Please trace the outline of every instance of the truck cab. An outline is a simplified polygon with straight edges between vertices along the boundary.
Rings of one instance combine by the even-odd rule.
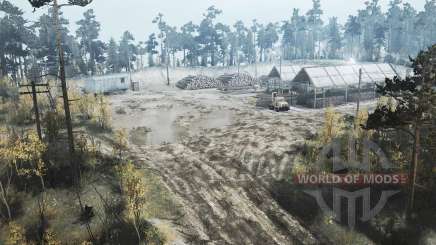
[[[290,108],[288,103],[283,96],[279,96],[277,92],[273,92],[272,95],[272,102],[270,106],[270,109],[277,111],[277,112],[282,111],[288,111]]]

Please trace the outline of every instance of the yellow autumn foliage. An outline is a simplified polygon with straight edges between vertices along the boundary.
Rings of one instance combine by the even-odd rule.
[[[322,129],[320,136],[320,143],[322,144],[326,144],[330,143],[333,139],[342,136],[345,132],[346,124],[343,116],[338,112],[333,109],[335,108],[330,107],[326,109],[325,113],[325,117],[324,126]]]
[[[44,164],[42,160],[42,155],[46,150],[46,145],[42,142],[40,140],[35,132],[31,131],[31,132],[24,136],[16,139],[15,142],[5,149],[2,150],[5,152],[5,157],[12,161],[18,171],[18,174],[24,176],[36,175],[37,176],[43,176],[45,172],[45,168]],[[27,164],[21,164],[23,163],[29,163]]]
[[[366,125],[369,116],[368,109],[366,108],[362,108],[359,112],[354,122],[355,124],[355,126],[353,130],[353,134],[355,138],[360,139],[367,137],[369,137],[372,133],[372,131],[370,130],[366,130],[362,128],[362,125]]]
[[[52,231],[48,230],[44,232],[44,238],[43,236],[44,244],[49,245],[61,245],[61,243],[60,241],[56,239],[55,235]]]
[[[24,245],[28,244],[25,238],[25,232],[24,228],[20,225],[14,222],[10,222],[8,226],[8,234],[5,243],[5,245]]]
[[[126,210],[127,208],[129,218],[138,219],[141,215],[141,213],[146,203],[146,198],[147,186],[144,181],[144,177],[142,173],[138,170],[137,170],[132,162],[129,162],[116,167],[116,171],[120,179],[120,185],[122,192],[124,198],[126,202]]]
[[[101,95],[97,97],[97,105],[95,111],[94,117],[94,121],[98,124],[99,127],[103,129],[109,129],[111,125],[110,124],[112,116],[111,109],[107,100],[104,96]]]
[[[114,138],[113,150],[113,154],[120,158],[121,158],[124,152],[127,151],[128,147],[128,134],[126,129],[120,129],[115,131]]]

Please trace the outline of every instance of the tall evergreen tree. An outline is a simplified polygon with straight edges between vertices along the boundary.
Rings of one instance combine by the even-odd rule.
[[[185,66],[188,62],[191,66],[194,66],[198,64],[199,46],[199,45],[196,41],[195,35],[197,34],[199,26],[195,25],[192,21],[187,23],[181,27],[183,42],[183,52],[184,62]]]
[[[356,41],[360,41],[360,37],[362,33],[362,27],[360,22],[359,24],[358,18],[355,16],[350,15],[345,25],[345,34],[349,40],[348,46],[349,48],[350,57],[354,57],[355,53],[354,54],[355,46],[356,37],[358,40]]]
[[[103,42],[99,40],[100,24],[97,20],[93,10],[91,9],[84,13],[83,18],[77,22],[78,28],[76,32],[77,37],[80,41],[81,48],[87,62],[88,71],[93,75],[96,73],[96,64],[104,62],[104,50],[105,46]]]
[[[149,37],[145,44],[146,46],[146,51],[148,54],[148,65],[152,68],[155,64],[154,54],[158,54],[157,48],[159,44],[157,42],[155,33],[152,33]]]
[[[397,54],[401,51],[402,41],[401,43],[403,32],[403,24],[402,26],[403,19],[403,15],[402,10],[400,5],[402,0],[390,0],[390,6],[388,10],[386,19],[388,28],[387,48],[387,52],[391,54]]]
[[[274,45],[279,39],[279,38],[276,25],[272,23],[270,23],[266,26],[260,28],[258,35],[258,43],[260,50],[260,61],[265,61],[266,59],[266,51],[272,49]]]
[[[24,25],[28,22],[23,17],[23,13],[20,9],[13,5],[8,1],[5,0],[0,2],[0,78],[9,74],[11,74],[15,80],[18,76],[23,77],[24,64],[24,60],[29,53],[28,46],[32,46],[33,34],[31,30]]]
[[[214,6],[212,6],[207,9],[206,13],[203,14],[204,18],[201,22],[199,26],[198,31],[197,41],[201,46],[201,65],[206,67],[210,59],[210,64],[215,67],[216,63],[216,58],[217,46],[216,42],[217,38],[217,33],[215,27],[215,21],[217,17],[223,12]]]
[[[420,52],[416,59],[412,60],[412,66],[414,70],[414,76],[403,79],[396,77],[392,80],[387,78],[384,86],[378,86],[378,92],[394,101],[394,108],[388,105],[380,105],[369,117],[367,123],[367,128],[380,130],[391,129],[397,129],[405,131],[413,138],[413,157],[411,166],[409,167],[410,175],[409,181],[410,183],[410,196],[408,206],[409,215],[413,207],[415,192],[415,185],[418,172],[419,157],[422,152],[421,145],[421,132],[426,123],[432,120],[432,116],[436,105],[436,92],[434,89],[436,78],[436,63],[433,61],[436,56],[436,45],[425,51]]]
[[[308,27],[310,30],[310,37],[312,45],[311,50],[312,54],[312,58],[320,58],[321,48],[321,31],[323,24],[321,17],[323,13],[323,12],[321,8],[320,0],[312,0],[313,5],[311,9],[306,13]]]
[[[121,69],[125,69],[125,71],[130,71],[134,70],[134,66],[133,65],[136,60],[136,56],[137,52],[136,46],[133,43],[135,39],[132,34],[128,31],[125,31],[121,39],[119,46],[119,64]]]
[[[112,38],[111,38],[108,45],[107,51],[106,70],[112,73],[116,73],[120,72],[121,68],[120,60],[119,49],[117,42]]]
[[[56,22],[52,8],[48,8],[48,14],[44,14],[40,16],[39,20],[35,23],[34,27],[38,29],[38,44],[39,48],[36,54],[38,59],[39,59],[43,62],[46,73],[54,75],[58,74],[59,66],[59,55],[56,46],[56,32],[54,24]],[[59,30],[61,34],[61,42],[66,58],[67,56],[66,63],[71,65],[71,60],[67,60],[71,53],[71,50],[67,43],[69,37],[69,31],[67,27],[69,23],[68,19],[63,18],[62,12],[59,12],[59,23],[60,27]]]
[[[332,17],[331,19],[330,17],[329,23],[327,27],[328,42],[327,43],[327,55],[329,59],[336,59],[341,58],[341,54],[340,53],[343,46],[342,41],[342,36],[340,32],[340,25],[339,25],[336,17]]]

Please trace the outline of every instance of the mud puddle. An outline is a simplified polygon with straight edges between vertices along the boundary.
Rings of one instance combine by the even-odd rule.
[[[205,129],[216,128],[224,128],[232,123],[233,112],[228,110],[219,110],[206,113],[201,113],[192,106],[180,105],[172,105],[159,108],[137,108],[123,115],[117,115],[113,123],[115,128],[124,128],[129,130],[131,144],[140,145],[156,145],[166,143],[178,143],[183,137],[196,135]]]

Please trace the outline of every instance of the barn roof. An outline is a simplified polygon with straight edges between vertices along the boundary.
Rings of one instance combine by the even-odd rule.
[[[283,67],[282,65],[282,69],[281,78],[284,80],[293,80],[301,69],[305,67],[306,66],[300,65],[295,65],[287,66],[289,65],[284,65]]]
[[[292,82],[310,82],[314,87],[319,88],[345,87],[350,86],[356,86],[359,81],[359,69],[362,68],[362,84],[367,84],[381,82],[388,78],[392,78],[395,76],[401,76],[390,64],[380,63],[372,63],[374,64],[351,65],[330,66],[320,67],[307,67],[302,69],[296,76]]]
[[[274,66],[268,76],[270,78],[277,78],[281,79],[281,75],[277,68]]]

